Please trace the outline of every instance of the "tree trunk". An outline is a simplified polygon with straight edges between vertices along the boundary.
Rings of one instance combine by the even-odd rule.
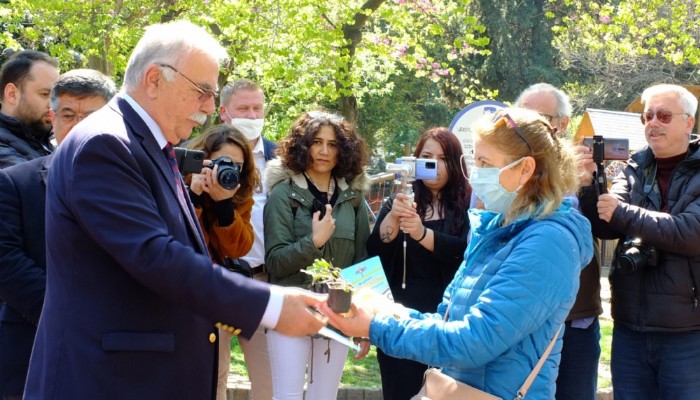
[[[362,30],[365,26],[371,14],[379,8],[386,0],[368,0],[361,6],[361,12],[356,13],[353,19],[353,25],[345,24],[342,28],[344,38],[348,44],[343,49],[348,55],[348,64],[340,69],[336,82],[336,87],[340,95],[338,99],[339,112],[344,116],[347,121],[353,124],[357,121],[359,113],[358,103],[352,89],[352,76],[353,62],[357,46],[362,39]]]

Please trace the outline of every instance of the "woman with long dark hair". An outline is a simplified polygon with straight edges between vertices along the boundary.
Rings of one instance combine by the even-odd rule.
[[[420,138],[413,155],[417,158],[437,159],[437,179],[413,181],[414,203],[404,194],[398,194],[388,200],[381,210],[373,231],[367,242],[368,254],[380,256],[395,302],[422,312],[434,312],[441,300],[443,292],[453,277],[463,259],[469,228],[467,216],[471,189],[462,173],[464,160],[461,145],[456,136],[445,127],[428,129]],[[426,365],[414,361],[390,357],[378,349],[377,354],[381,374],[384,400],[405,400],[418,392]],[[403,247],[404,239],[406,243],[405,258]]]

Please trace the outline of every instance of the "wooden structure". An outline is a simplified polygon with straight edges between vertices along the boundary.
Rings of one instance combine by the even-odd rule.
[[[582,120],[574,136],[576,143],[582,137],[589,137],[595,135],[600,135],[604,137],[617,138],[625,138],[629,140],[630,148],[631,152],[636,152],[647,145],[644,132],[644,127],[641,122],[639,113],[615,111],[589,108],[585,112]]]

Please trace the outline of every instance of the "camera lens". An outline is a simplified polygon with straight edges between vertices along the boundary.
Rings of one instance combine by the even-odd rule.
[[[228,190],[234,189],[239,183],[240,175],[238,169],[230,166],[225,166],[219,165],[217,177],[218,183],[224,188]]]
[[[638,269],[644,267],[646,260],[644,255],[640,251],[637,247],[629,247],[624,253],[619,255],[617,260],[617,264],[620,271],[624,273],[633,273]]]

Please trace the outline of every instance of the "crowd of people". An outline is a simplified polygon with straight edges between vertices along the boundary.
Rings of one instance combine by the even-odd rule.
[[[618,239],[610,275],[613,319],[612,382],[616,399],[694,399],[700,389],[700,374],[693,367],[700,348],[699,273],[700,205],[699,142],[691,137],[699,100],[681,85],[651,85],[642,95],[644,132],[648,146],[632,155],[607,192],[596,188],[593,149],[566,139],[572,110],[567,94],[544,82],[527,87],[510,107],[485,116],[472,125],[475,159],[467,161],[457,137],[445,127],[428,128],[416,142],[414,158],[436,160],[436,178],[409,181],[410,189],[388,197],[371,228],[365,196],[371,183],[366,171],[369,150],[351,122],[326,109],[304,111],[278,144],[264,137],[266,98],[260,85],[246,78],[227,83],[218,94],[219,66],[228,58],[226,49],[202,28],[185,20],[149,26],[129,57],[121,90],[105,74],[84,68],[60,73],[56,59],[35,50],[18,51],[0,67],[0,394],[3,400],[33,399],[146,398],[226,399],[232,338],[236,336],[244,355],[255,400],[335,400],[350,347],[319,332],[325,326],[356,339],[359,360],[376,345],[384,400],[407,400],[419,392],[428,366],[437,367],[450,377],[501,398],[514,398],[534,368],[536,374],[526,398],[592,400],[596,396],[600,343],[600,240]],[[380,259],[396,306],[382,308],[369,296],[355,300],[348,313],[337,314],[328,307],[326,294],[312,292],[305,268],[322,258],[343,269],[374,256]],[[179,162],[178,151],[202,152],[201,163],[194,171]],[[191,139],[191,132],[216,112],[221,120]]]

